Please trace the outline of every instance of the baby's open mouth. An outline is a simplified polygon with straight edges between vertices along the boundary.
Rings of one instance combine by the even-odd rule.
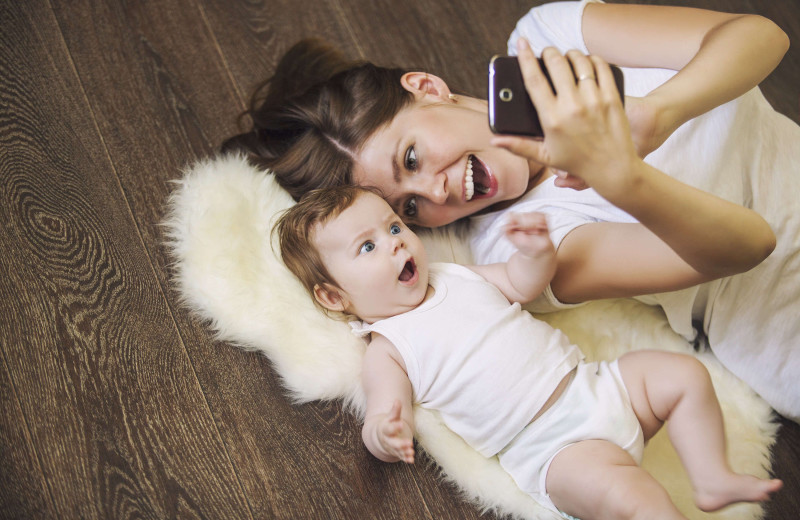
[[[490,177],[481,162],[471,154],[467,161],[464,184],[465,192],[465,200],[467,201],[487,195],[490,191],[491,185]]]
[[[400,282],[408,282],[413,280],[417,271],[415,263],[413,259],[409,259],[405,264],[399,278]]]

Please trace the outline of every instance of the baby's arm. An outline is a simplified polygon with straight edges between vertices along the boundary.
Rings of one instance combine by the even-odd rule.
[[[383,336],[373,334],[373,338],[364,356],[362,371],[362,380],[367,402],[366,416],[362,432],[363,441],[370,452],[379,459],[386,462],[414,462],[413,434],[414,430],[412,403],[412,389],[401,358],[392,344]]]
[[[524,303],[531,301],[541,294],[553,278],[556,268],[556,260],[555,249],[549,235],[545,214],[534,212],[528,213],[512,213],[505,228],[505,235],[518,249],[506,263],[470,266],[468,267],[495,285],[510,301]]]

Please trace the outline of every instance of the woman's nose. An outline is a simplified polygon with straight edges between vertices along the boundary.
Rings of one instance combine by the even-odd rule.
[[[445,172],[441,171],[429,176],[427,181],[424,186],[422,186],[421,194],[432,203],[442,205],[447,201],[448,193],[447,176]]]

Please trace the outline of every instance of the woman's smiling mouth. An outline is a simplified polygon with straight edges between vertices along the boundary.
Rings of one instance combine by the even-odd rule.
[[[484,198],[493,196],[497,190],[496,180],[489,174],[487,169],[483,163],[473,155],[469,155],[466,164],[464,183],[464,200],[468,202],[474,199]]]

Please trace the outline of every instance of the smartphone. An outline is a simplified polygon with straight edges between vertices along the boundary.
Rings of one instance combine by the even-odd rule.
[[[519,135],[535,137],[543,137],[543,133],[536,110],[526,90],[517,57],[513,56],[494,56],[489,62],[489,94],[488,98],[489,108],[489,125],[493,133]],[[611,64],[611,69],[621,98],[624,104],[624,78],[621,68]],[[553,86],[543,60],[539,57],[539,64],[552,88]]]

